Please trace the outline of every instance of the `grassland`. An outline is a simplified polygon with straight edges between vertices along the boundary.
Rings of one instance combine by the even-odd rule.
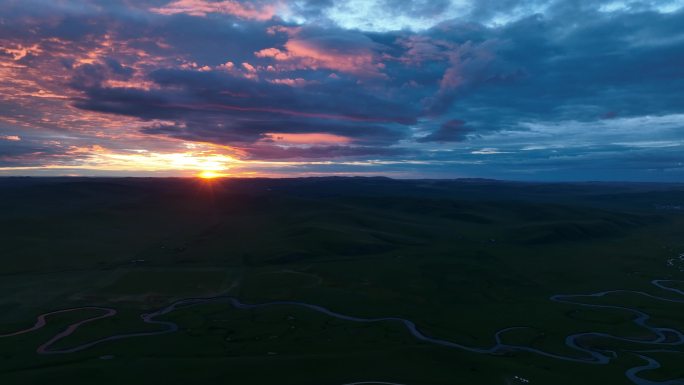
[[[0,335],[32,326],[37,315],[58,309],[97,306],[117,309],[115,316],[81,325],[73,334],[56,342],[54,349],[68,348],[110,335],[160,329],[141,321],[140,314],[157,310],[183,298],[229,295],[248,303],[302,301],[361,318],[394,316],[412,320],[427,335],[474,347],[491,347],[496,331],[513,326],[525,326],[502,335],[504,342],[577,358],[582,354],[564,344],[565,336],[588,331],[642,339],[652,338],[650,331],[635,324],[629,310],[586,307],[550,301],[554,294],[579,294],[621,289],[674,297],[650,284],[653,279],[684,280],[684,272],[666,262],[684,252],[684,212],[673,208],[684,203],[684,185],[650,184],[535,184],[472,180],[450,181],[399,181],[380,178],[326,178],[279,180],[105,179],[52,179],[0,178]],[[517,384],[522,377],[534,384],[629,384],[624,372],[645,362],[631,351],[649,349],[648,345],[596,338],[583,343],[618,353],[606,366],[565,361],[520,351],[479,354],[418,341],[398,322],[359,323],[337,319],[303,308],[282,305],[245,310],[218,303],[207,303],[182,308],[158,318],[180,326],[176,333],[110,341],[76,353],[36,355],[36,348],[71,324],[92,316],[92,309],[53,315],[43,329],[0,340],[0,383],[5,384],[151,384],[225,383],[248,384],[343,384],[370,380],[410,384]],[[649,324],[683,330],[682,304],[654,300],[626,291],[586,301],[638,309],[652,316]],[[663,366],[639,375],[656,382],[684,378],[681,344],[650,355]]]

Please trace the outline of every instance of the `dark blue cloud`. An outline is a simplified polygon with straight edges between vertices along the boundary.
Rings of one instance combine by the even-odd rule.
[[[458,142],[466,140],[466,135],[472,131],[472,129],[466,126],[465,122],[461,120],[455,119],[444,123],[435,131],[421,138],[417,139],[418,142]]]
[[[684,117],[684,41],[681,30],[684,12],[664,1],[643,2],[527,0],[461,2],[417,1],[405,6],[394,0],[371,0],[365,10],[352,9],[348,0],[232,2],[232,7],[214,7],[211,1],[195,0],[198,9],[175,9],[172,1],[70,1],[49,3],[32,1],[2,3],[0,59],[12,76],[0,81],[1,90],[19,90],[16,97],[0,100],[0,111],[4,124],[73,133],[84,138],[115,126],[119,118],[133,135],[226,145],[242,150],[246,159],[316,159],[407,162],[418,172],[425,167],[447,173],[455,163],[472,174],[501,172],[499,176],[546,175],[556,171],[575,174],[574,166],[600,177],[614,170],[681,176]],[[328,134],[349,139],[334,145],[287,145],[267,141],[269,134]],[[91,121],[64,116],[70,111],[81,111]],[[106,116],[112,121],[104,127],[98,126]],[[6,141],[5,148],[21,145]],[[633,125],[644,124],[640,133]],[[405,22],[404,29],[392,29]]]

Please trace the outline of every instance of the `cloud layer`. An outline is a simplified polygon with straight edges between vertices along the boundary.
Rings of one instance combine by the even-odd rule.
[[[230,170],[232,175],[380,174],[404,177],[488,177],[512,179],[569,179],[684,180],[684,29],[684,2],[667,0],[646,2],[525,0],[515,1],[414,1],[408,8],[392,0],[221,1],[203,0],[123,0],[11,1],[0,2],[0,174],[157,174],[184,175],[204,168]],[[194,164],[173,159],[198,158]]]

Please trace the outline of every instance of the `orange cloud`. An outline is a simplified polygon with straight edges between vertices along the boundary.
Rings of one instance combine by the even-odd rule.
[[[332,144],[342,144],[351,142],[350,138],[343,136],[325,133],[268,133],[264,135],[266,140],[284,144],[300,145],[304,144],[309,145]]]
[[[244,4],[240,2],[232,0],[226,0],[213,2],[205,0],[176,0],[162,7],[156,8],[152,8],[151,11],[157,13],[165,15],[170,15],[182,13],[194,16],[199,16],[203,17],[211,13],[220,13],[233,15],[244,19],[261,20],[269,20],[276,14],[276,6],[271,4],[257,5],[248,3]]]
[[[20,44],[13,48],[8,47],[4,48],[0,48],[4,53],[11,55],[14,61],[20,60],[24,58],[30,54],[37,54],[42,53],[42,50],[38,44],[34,44],[27,47]]]
[[[219,146],[199,143],[186,143],[183,149],[177,149],[172,152],[150,151],[142,149],[114,150],[99,145],[81,146],[70,146],[66,154],[75,161],[69,163],[53,164],[52,167],[92,170],[113,171],[129,171],[133,170],[146,171],[176,171],[181,173],[188,172],[210,171],[219,172],[230,169],[233,165],[240,162],[236,157],[239,152],[227,150]]]

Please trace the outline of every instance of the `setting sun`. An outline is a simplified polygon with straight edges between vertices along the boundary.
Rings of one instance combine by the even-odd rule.
[[[215,172],[215,171],[206,170],[201,172],[197,175],[199,178],[206,179],[211,179],[218,178],[224,176],[223,174]]]

